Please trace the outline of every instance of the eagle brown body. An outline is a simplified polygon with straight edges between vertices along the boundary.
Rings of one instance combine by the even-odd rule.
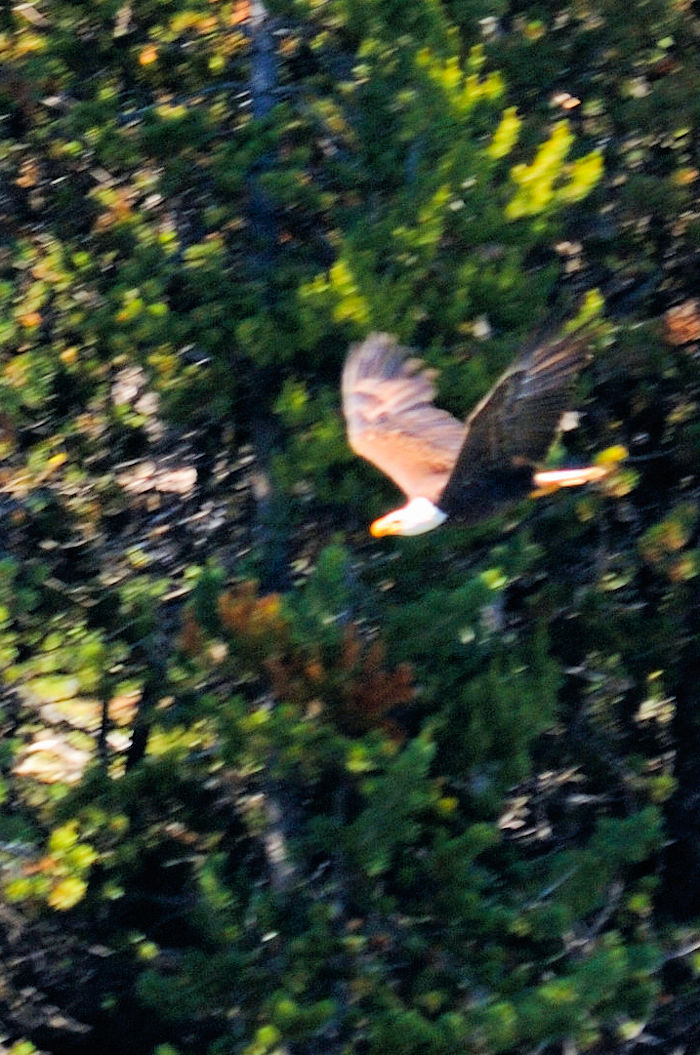
[[[350,443],[354,450],[389,475],[407,496],[408,505],[371,525],[373,534],[418,534],[448,520],[466,523],[482,521],[518,502],[536,487],[576,486],[600,478],[606,471],[596,466],[539,473],[536,466],[545,456],[565,412],[569,409],[574,379],[589,355],[586,337],[580,332],[543,339],[526,348],[463,422],[435,406],[434,374],[386,333],[374,333],[350,349],[343,371],[342,396]]]

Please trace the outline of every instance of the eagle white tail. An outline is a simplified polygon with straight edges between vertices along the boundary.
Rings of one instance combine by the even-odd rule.
[[[538,471],[533,474],[533,482],[535,487],[543,491],[555,490],[561,487],[567,487],[580,486],[600,480],[610,473],[610,467],[591,465],[591,466],[550,470]]]

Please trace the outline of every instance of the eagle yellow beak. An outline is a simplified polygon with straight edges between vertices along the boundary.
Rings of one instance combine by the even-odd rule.
[[[396,524],[392,515],[388,515],[375,520],[370,526],[370,533],[374,538],[379,538],[398,533]]]

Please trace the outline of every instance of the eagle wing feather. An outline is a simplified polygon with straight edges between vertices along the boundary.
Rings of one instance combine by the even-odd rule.
[[[516,467],[534,466],[544,458],[565,412],[569,409],[574,379],[588,357],[589,333],[584,329],[555,337],[544,337],[521,352],[518,358],[467,416],[465,439],[441,498],[441,505],[447,509],[454,503],[464,505],[464,489],[491,473],[501,476]]]
[[[350,445],[355,451],[390,477],[409,498],[421,496],[434,501],[443,490],[451,474],[465,437],[465,426],[450,414],[432,405],[435,395],[434,374],[419,360],[415,359],[389,334],[372,333],[362,343],[352,346],[343,369],[342,398]]]

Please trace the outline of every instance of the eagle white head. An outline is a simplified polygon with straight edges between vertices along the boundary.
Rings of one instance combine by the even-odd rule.
[[[423,497],[415,497],[404,506],[388,514],[373,522],[370,528],[371,534],[375,537],[382,537],[388,535],[414,536],[425,533],[441,525],[447,519],[447,515],[428,499]]]

